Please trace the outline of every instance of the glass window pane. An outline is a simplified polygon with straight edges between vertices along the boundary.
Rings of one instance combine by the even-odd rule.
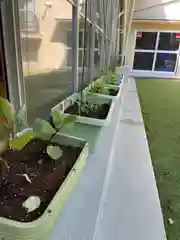
[[[138,32],[136,38],[136,47],[134,48],[139,49],[145,49],[154,50],[155,48],[157,36],[157,33],[155,32]]]
[[[33,17],[27,19],[36,19],[32,23],[31,29],[26,22],[26,18],[21,18],[23,30],[21,27],[21,42],[23,69],[27,100],[28,121],[30,125],[38,117],[46,119],[49,119],[50,109],[56,104],[72,93],[73,89],[72,79],[72,43],[73,39],[72,32],[72,4],[65,0],[57,1],[57,3],[52,5],[52,9],[47,9],[47,11],[43,18],[42,17],[45,7],[41,0],[32,1],[34,5],[25,10],[25,17],[29,10]],[[62,19],[59,21],[55,21],[55,18]],[[31,31],[33,26],[34,26],[35,31]],[[33,13],[32,9],[36,9]],[[20,17],[22,11],[20,9]]]
[[[153,61],[154,55],[154,53],[142,52],[135,52],[134,62],[133,67],[133,69],[138,70],[152,70]]]
[[[79,34],[79,48],[83,48],[84,43],[83,38],[83,31],[80,31]]]
[[[72,31],[67,31],[66,34],[66,43],[67,47],[72,47]]]
[[[164,53],[158,53],[156,58],[155,71],[161,71],[170,72],[174,72],[176,63],[177,55],[178,54]]]
[[[79,87],[82,85],[80,85],[82,82],[82,75],[83,63],[85,62],[84,73],[83,84],[83,86],[87,86],[89,83],[89,70],[88,66],[89,66],[90,49],[89,44],[90,44],[91,26],[89,22],[87,22],[87,30],[85,33],[84,24],[85,19],[82,17],[81,16],[79,23],[79,49],[78,62],[79,70],[78,74],[79,80]],[[85,61],[84,60],[84,39],[86,40],[85,43],[85,49],[86,47],[85,54]]]
[[[158,49],[161,50],[168,50],[173,51],[178,50],[179,46],[179,41],[180,40],[176,39],[176,33],[160,33],[159,42]]]
[[[72,49],[67,49],[66,54],[67,54],[66,59],[66,63],[68,67],[72,67],[73,62],[72,55]]]

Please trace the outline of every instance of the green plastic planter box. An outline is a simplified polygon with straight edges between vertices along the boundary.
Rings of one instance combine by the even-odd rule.
[[[81,138],[87,141],[89,145],[89,151],[92,153],[95,149],[98,142],[98,140],[102,132],[103,127],[107,125],[110,121],[112,113],[114,108],[115,102],[114,100],[103,96],[103,98],[99,93],[99,96],[92,94],[88,94],[90,101],[94,103],[98,103],[100,104],[107,103],[111,103],[109,111],[107,116],[106,119],[96,119],[87,117],[77,116],[76,121],[73,123],[71,127],[66,127],[62,129],[62,132],[67,134],[70,135]],[[77,99],[78,99],[79,95],[79,93],[75,93],[57,105],[52,109],[52,111],[57,108],[60,108],[63,113],[71,104],[72,106]],[[66,114],[64,115],[70,115],[68,114],[64,113]]]
[[[63,134],[58,134],[54,139],[61,144],[75,146],[77,147],[82,145],[83,149],[77,160],[61,186],[47,208],[43,215],[39,218],[33,222],[23,223],[15,221],[0,217],[0,240],[45,240],[48,232],[53,226],[63,207],[64,203],[76,182],[82,170],[85,165],[88,154],[88,144],[84,140]]]

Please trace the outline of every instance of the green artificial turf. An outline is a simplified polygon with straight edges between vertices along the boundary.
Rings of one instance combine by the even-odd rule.
[[[168,79],[136,79],[136,81],[139,97],[147,134],[148,140],[158,188],[166,227],[166,231],[168,240],[180,240],[180,81],[176,81]],[[168,218],[173,219],[174,224],[169,224]]]

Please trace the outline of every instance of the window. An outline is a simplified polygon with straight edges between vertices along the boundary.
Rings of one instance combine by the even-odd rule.
[[[50,114],[51,108],[59,102],[68,96],[73,92],[74,80],[72,76],[72,65],[73,67],[72,50],[73,42],[74,38],[72,32],[74,18],[73,17],[74,6],[66,0],[61,0],[52,5],[52,8],[48,9],[42,20],[42,16],[45,10],[44,1],[37,0],[31,1],[28,0],[28,10],[35,5],[38,10],[36,13],[37,17],[40,21],[39,23],[42,30],[41,38],[37,37],[37,35],[27,31],[26,34],[21,34],[21,44],[23,68],[24,79],[26,91],[27,112],[28,118],[28,122],[31,126],[35,118],[39,117],[44,119],[48,119]],[[19,1],[19,11],[21,12],[26,11],[25,5],[26,7],[25,1]],[[24,18],[24,26],[26,26],[26,22]],[[69,66],[67,69],[67,61]],[[23,26],[23,21],[20,25]],[[61,11],[57,10],[61,8]],[[58,17],[58,20],[54,19]]]
[[[148,71],[157,72],[165,72],[174,73],[176,65],[177,57],[179,53],[179,41],[178,39],[180,34],[175,32],[144,32],[138,31],[136,36],[136,40],[134,58],[133,69],[136,70]]]
[[[34,0],[19,0],[18,2],[19,6],[20,24],[20,30],[22,31],[26,31],[33,32],[37,30],[36,28],[37,24],[36,25],[37,21],[35,14],[35,11]]]
[[[68,67],[71,67],[72,65],[72,32],[68,31],[67,32],[66,44],[67,46],[67,58],[66,62]],[[79,67],[82,67],[83,63],[84,45],[83,47],[84,43],[84,35],[85,35],[83,30],[84,29],[80,30],[79,35],[79,44],[78,53],[79,51],[78,56],[78,63]],[[87,57],[86,58],[86,66],[88,66],[88,64]],[[86,57],[87,55],[87,54],[86,52]]]
[[[175,66],[177,58],[177,54],[167,53],[157,53],[156,61],[155,66],[155,71],[159,71],[174,72],[175,68]]]
[[[157,37],[157,33],[153,32],[138,32],[136,40],[136,49],[155,49],[155,46]]]
[[[176,38],[176,33],[160,33],[159,39],[158,50],[165,50],[174,51],[178,50],[179,46],[179,43]]]
[[[137,70],[150,70],[150,71],[152,70],[153,62],[154,54],[152,53],[136,52],[135,55],[134,60],[134,64],[133,68]]]

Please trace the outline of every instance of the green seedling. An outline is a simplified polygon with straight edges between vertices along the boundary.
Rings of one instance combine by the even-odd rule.
[[[21,149],[33,136],[33,131],[29,131],[24,134],[23,133],[23,138],[17,134],[19,132],[27,128],[26,119],[26,107],[24,104],[20,109],[18,113],[16,113],[16,112],[13,105],[6,99],[0,97],[0,154],[7,150],[8,146],[12,149]]]
[[[48,122],[39,118],[36,119],[33,128],[33,130],[36,135],[39,139],[40,138],[44,140],[47,140],[47,143],[45,145],[43,151],[49,155],[53,160],[57,160],[61,157],[63,153],[62,149],[58,146],[54,145],[56,144],[56,140],[55,136],[61,131],[61,129],[67,125],[71,124],[75,121],[76,117],[77,116],[71,115],[67,116],[63,116],[60,111],[59,109],[54,109],[56,110],[53,110],[51,118],[51,123]],[[47,136],[51,136],[48,139],[47,138]]]
[[[111,72],[108,72],[103,78],[103,83],[111,85],[116,85],[117,84],[116,81],[116,77],[115,73]]]
[[[109,91],[108,90],[104,85],[104,83],[100,82],[94,82],[90,85],[89,92],[93,93],[97,93],[107,95],[109,95]]]
[[[83,95],[83,97],[82,102],[79,98],[76,102],[77,104],[79,109],[82,110],[79,112],[83,112],[88,115],[90,111],[91,112],[96,112],[98,109],[98,104],[95,104],[90,101],[90,99],[88,99],[88,95],[90,94],[87,93]]]

